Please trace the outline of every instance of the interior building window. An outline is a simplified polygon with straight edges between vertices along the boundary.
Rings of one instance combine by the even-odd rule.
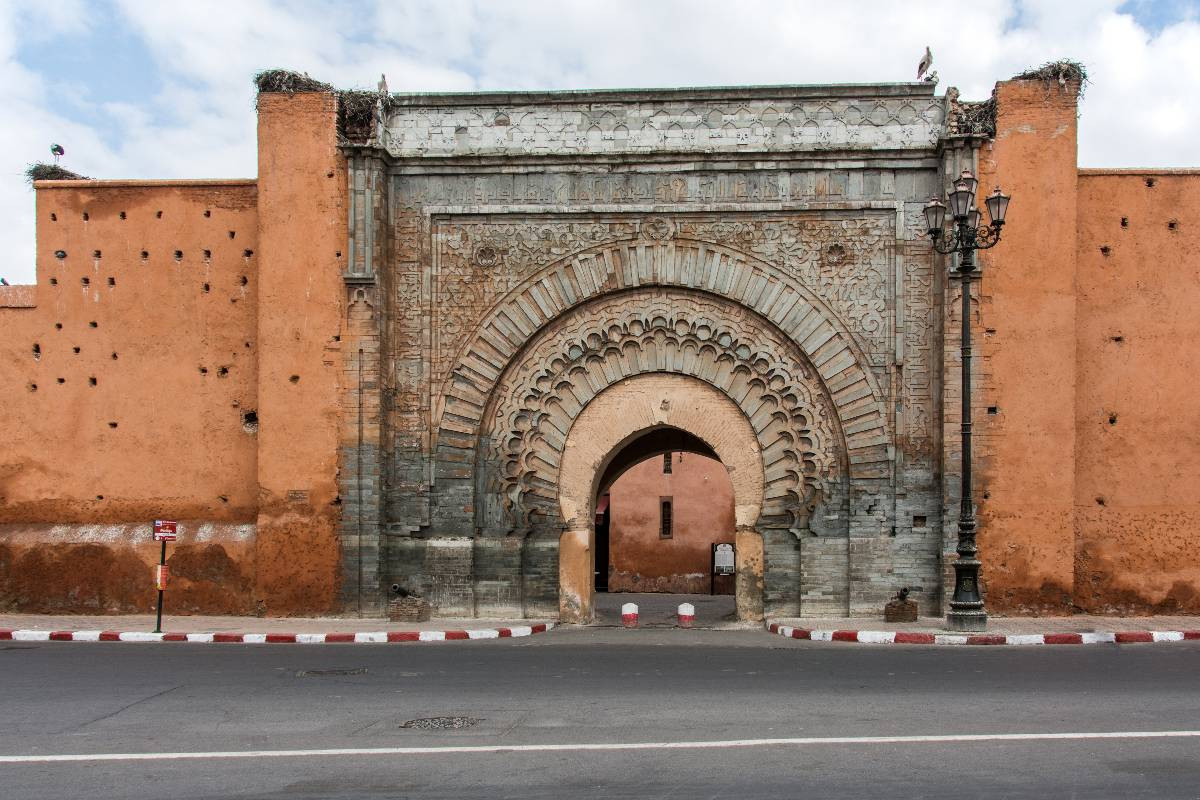
[[[672,538],[673,532],[673,502],[672,497],[660,497],[660,538],[664,539],[668,539]]]
[[[672,454],[669,452],[664,454],[663,459],[663,466],[662,470],[663,474],[668,474],[672,473]]]

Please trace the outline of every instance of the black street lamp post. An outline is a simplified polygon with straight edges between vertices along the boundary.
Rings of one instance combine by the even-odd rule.
[[[948,194],[949,207],[935,196],[923,207],[929,234],[936,251],[943,254],[959,253],[957,271],[962,288],[961,333],[961,434],[962,440],[961,503],[958,527],[957,557],[954,564],[955,586],[946,625],[950,630],[979,631],[986,629],[987,617],[979,587],[980,562],[977,557],[976,536],[977,525],[972,494],[972,432],[970,291],[971,281],[976,273],[975,250],[992,248],[998,243],[1010,198],[997,189],[985,201],[991,224],[980,228],[981,213],[974,207],[978,181],[969,170],[964,170]],[[943,230],[948,210],[951,217],[949,230]]]

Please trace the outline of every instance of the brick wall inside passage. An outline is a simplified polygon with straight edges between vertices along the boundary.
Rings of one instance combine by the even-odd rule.
[[[623,474],[610,488],[610,556],[608,586],[610,592],[646,592],[707,593],[711,590],[710,572],[711,544],[719,542],[733,542],[735,532],[732,488],[724,466],[719,461],[694,453],[671,453],[672,471],[668,475],[663,473],[663,456],[655,456],[636,465]],[[662,539],[660,530],[661,497],[671,497],[673,518],[671,539]],[[731,582],[725,589],[732,591]]]

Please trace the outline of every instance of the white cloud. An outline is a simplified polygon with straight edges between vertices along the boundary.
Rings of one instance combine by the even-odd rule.
[[[373,87],[383,71],[393,91],[431,91],[778,83],[910,81],[923,46],[931,44],[943,87],[956,84],[966,98],[985,98],[996,80],[1065,55],[1087,64],[1092,78],[1081,109],[1080,164],[1084,166],[1198,166],[1193,132],[1200,129],[1200,112],[1191,97],[1200,68],[1200,27],[1194,15],[1152,33],[1121,12],[1119,0],[998,2],[985,4],[907,3],[781,3],[776,0],[656,0],[574,0],[570,2],[388,2],[348,5],[329,1],[251,0],[222,4],[118,0],[119,20],[140,38],[153,60],[144,66],[161,78],[162,90],[133,104],[126,98],[99,98],[31,71],[17,60],[17,36],[53,44],[57,37],[87,29],[95,7],[56,2],[54,14],[43,14],[44,4],[0,4],[0,148],[6,159],[0,191],[0,236],[6,247],[0,270],[11,281],[33,280],[33,198],[19,176],[26,163],[43,157],[51,140],[65,143],[72,167],[100,177],[237,177],[255,174],[253,93],[249,78],[260,69],[278,66],[300,69],[337,85]],[[86,102],[103,111],[87,124],[71,117],[70,110]]]

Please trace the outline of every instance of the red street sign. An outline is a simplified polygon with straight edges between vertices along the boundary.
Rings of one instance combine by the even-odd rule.
[[[153,526],[153,537],[154,541],[173,541],[177,539],[177,522],[168,520],[155,520]]]

